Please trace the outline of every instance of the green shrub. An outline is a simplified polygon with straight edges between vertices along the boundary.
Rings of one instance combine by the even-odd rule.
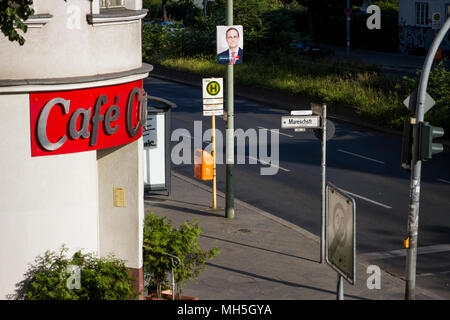
[[[11,299],[42,300],[115,300],[134,299],[137,295],[134,291],[134,281],[123,261],[112,256],[98,258],[91,253],[84,254],[80,251],[75,252],[71,258],[65,257],[68,249],[62,245],[61,250],[54,252],[50,251],[46,251],[43,256],[38,256],[35,260],[35,264],[30,265],[24,276],[24,280],[16,284],[16,292],[8,297]],[[68,270],[68,266],[78,266],[80,269],[80,276],[81,284],[79,289],[74,288],[70,289],[67,283],[71,275]]]
[[[172,221],[164,217],[159,217],[151,213],[145,217],[144,226],[144,264],[146,269],[150,272],[157,290],[158,297],[161,298],[161,290],[163,286],[167,284],[166,277],[166,273],[171,271],[172,265],[171,257],[166,254],[175,256],[179,258],[181,263],[174,268],[175,282],[176,280],[178,290],[177,295],[181,296],[181,286],[186,280],[196,278],[205,267],[206,260],[214,258],[220,251],[216,248],[206,251],[201,249],[197,239],[200,235],[201,231],[197,221],[191,222],[186,221],[184,224],[177,228],[172,226]]]

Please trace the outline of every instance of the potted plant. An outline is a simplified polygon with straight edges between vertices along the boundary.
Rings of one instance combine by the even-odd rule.
[[[158,217],[151,212],[145,219],[144,224],[144,263],[152,278],[151,282],[156,288],[156,298],[163,298],[162,290],[168,287],[168,283],[165,275],[173,269],[175,281],[177,285],[176,295],[178,299],[182,299],[181,292],[181,286],[186,280],[196,278],[205,267],[206,259],[212,259],[219,253],[218,249],[214,248],[210,250],[202,250],[197,240],[201,233],[201,229],[196,221],[192,222],[186,221],[180,227],[176,228],[172,226],[172,221],[165,217]],[[179,263],[174,262],[179,259]]]

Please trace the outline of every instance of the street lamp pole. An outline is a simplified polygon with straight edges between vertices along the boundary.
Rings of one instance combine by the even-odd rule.
[[[421,174],[421,168],[422,162],[418,157],[419,141],[419,125],[413,126],[413,138],[411,166],[410,189],[408,220],[408,227],[407,225],[409,244],[406,253],[406,277],[405,300],[414,300],[416,288],[416,267],[417,249],[418,231],[420,196]],[[426,91],[430,73],[435,55],[442,41],[450,28],[450,19],[449,17],[435,37],[428,52],[423,66],[418,88],[415,111],[416,125],[424,121]]]
[[[225,214],[226,218],[233,219],[235,211],[234,208],[234,186],[233,188],[234,178],[233,176],[234,172],[234,69],[232,64],[227,64],[227,91],[226,95],[227,101],[227,113],[226,146],[226,193]],[[233,25],[233,0],[227,0],[227,5],[226,18],[228,27]]]

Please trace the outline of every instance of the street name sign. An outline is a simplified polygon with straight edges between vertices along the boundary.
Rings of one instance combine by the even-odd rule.
[[[326,184],[326,217],[325,221],[326,229],[326,260],[327,264],[351,284],[355,284],[356,248],[356,207],[355,200],[349,196],[343,191],[339,189],[330,183]]]
[[[281,119],[281,128],[287,129],[304,128],[316,128],[320,127],[320,116],[282,116]]]
[[[293,115],[303,116],[304,115],[313,115],[312,110],[291,110],[290,114]]]

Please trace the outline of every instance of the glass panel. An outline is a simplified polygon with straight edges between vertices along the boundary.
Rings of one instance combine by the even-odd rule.
[[[123,0],[100,0],[100,7],[106,8],[111,7],[123,6]]]
[[[416,3],[416,24],[420,24],[420,4]]]

